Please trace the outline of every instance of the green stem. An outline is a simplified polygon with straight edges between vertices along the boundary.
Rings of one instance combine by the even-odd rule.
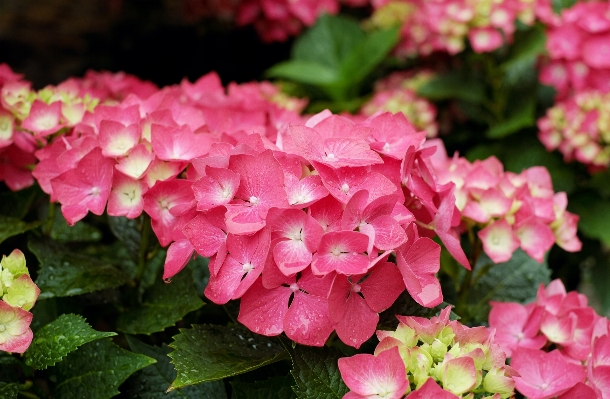
[[[53,227],[54,222],[55,218],[56,208],[56,204],[50,201],[48,210],[47,219],[43,227],[43,234],[47,236],[49,236]]]
[[[143,215],[142,218],[141,231],[141,235],[139,251],[138,258],[138,263],[136,275],[136,281],[140,281],[145,269],[148,259],[148,250],[150,237],[152,228],[151,227],[151,221],[149,215]]]

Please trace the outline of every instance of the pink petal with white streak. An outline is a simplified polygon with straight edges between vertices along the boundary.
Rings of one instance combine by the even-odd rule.
[[[142,213],[143,207],[143,195],[149,189],[142,180],[135,180],[118,172],[113,174],[113,180],[112,189],[108,199],[107,211],[109,216],[125,216],[131,219],[138,217]]]
[[[180,127],[171,127],[154,124],[151,127],[151,133],[152,145],[155,155],[160,159],[168,161],[189,161],[195,158],[204,156],[209,150],[212,143],[208,135],[201,133],[193,133],[189,127],[185,125]]]
[[[139,124],[133,124],[126,126],[118,122],[110,120],[104,120],[100,122],[99,129],[99,140],[103,155],[107,157],[120,157],[125,155],[140,141],[140,128]]]
[[[64,125],[60,124],[61,114],[61,101],[56,101],[50,104],[47,104],[40,100],[35,100],[32,105],[28,116],[22,121],[22,127],[35,133],[36,136],[45,136],[53,133],[57,131]]]
[[[154,154],[143,144],[137,144],[130,150],[128,155],[119,159],[115,168],[122,173],[135,179],[140,179],[148,169],[150,165],[155,158]]]
[[[368,270],[369,262],[368,257],[362,253],[367,249],[369,239],[366,235],[358,232],[350,231],[338,231],[336,232],[330,232],[323,235],[317,252],[314,256],[312,262],[312,271],[317,275],[325,275],[333,271],[343,274],[349,275],[354,274],[362,274]]]
[[[195,182],[192,187],[197,201],[197,210],[202,211],[206,211],[220,205],[228,204],[233,198],[239,186],[240,176],[229,169],[216,168],[208,166],[205,169],[206,175]]]
[[[499,263],[506,262],[511,259],[513,252],[520,246],[519,239],[512,228],[505,219],[502,219],[492,223],[483,229],[479,231],[478,235],[482,242],[484,251],[494,263]]]

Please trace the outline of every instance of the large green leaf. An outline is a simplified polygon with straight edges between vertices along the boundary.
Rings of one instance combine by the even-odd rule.
[[[96,228],[82,221],[76,222],[73,226],[69,226],[67,222],[61,213],[62,212],[56,212],[50,233],[50,237],[54,240],[61,242],[90,242],[99,241],[102,236],[101,232]]]
[[[286,346],[289,352],[293,362],[293,369],[291,372],[297,384],[293,388],[299,399],[341,399],[349,390],[342,380],[338,367],[338,359],[343,356],[337,349],[327,347],[318,348],[297,345],[293,348],[288,341]]]
[[[150,357],[128,351],[117,346],[108,338],[89,343],[72,353],[56,366],[57,378],[58,383],[55,389],[53,397],[59,399],[107,399],[119,394],[118,387],[133,373],[155,362],[155,360]]]
[[[40,226],[43,222],[25,222],[20,219],[0,215],[0,243],[9,238],[13,236],[18,235]]]
[[[439,75],[427,82],[418,89],[418,94],[431,100],[459,99],[476,104],[482,104],[487,100],[483,83],[479,80],[467,77],[460,74],[454,72],[445,74]]]
[[[278,77],[293,80],[301,83],[319,86],[336,84],[341,79],[338,71],[315,61],[303,60],[290,60],[275,65],[266,72],[269,77]]]
[[[86,343],[103,338],[118,335],[113,332],[103,332],[94,330],[81,316],[73,314],[65,314],[60,316],[55,320],[38,330],[32,343],[25,354],[25,360],[26,364],[36,369],[44,369],[57,363],[69,353],[74,351],[80,346]]]
[[[280,376],[272,377],[264,381],[258,381],[251,383],[235,381],[231,382],[231,386],[233,387],[234,399],[296,399],[297,397],[291,386],[294,385],[294,379],[289,375],[287,376]]]
[[[286,353],[282,345],[275,340],[251,332],[242,326],[236,326],[228,327],[216,325],[194,325],[192,329],[181,329],[179,334],[174,337],[174,341],[169,345],[175,350],[169,354],[177,371],[177,378],[171,385],[170,390],[207,381],[212,381],[240,374],[286,358]]]
[[[606,246],[610,245],[610,200],[601,198],[596,192],[588,191],[584,191],[575,195],[570,198],[568,206],[570,210],[580,216],[578,227],[579,231],[591,238],[598,239],[602,241]]]
[[[351,82],[359,82],[372,72],[377,65],[385,58],[394,47],[399,38],[398,31],[398,27],[376,31],[369,35],[351,51],[341,63],[340,76],[345,80]]]
[[[526,303],[534,299],[538,288],[541,283],[548,284],[550,277],[550,271],[546,262],[540,263],[530,257],[519,248],[508,262],[496,264],[486,255],[482,254],[477,261],[473,270],[475,283],[469,290],[467,309],[457,310],[459,316],[465,316],[461,313],[466,311],[468,318],[476,322],[481,323],[486,321],[490,310],[489,301],[498,301]]]
[[[107,220],[111,231],[124,245],[127,249],[130,255],[134,261],[138,261],[140,248],[141,236],[137,221],[134,219],[129,219],[125,217],[113,217],[109,216]]]
[[[292,52],[292,58],[296,60],[307,61],[313,61],[329,68],[334,71],[338,71],[347,55],[360,43],[364,40],[365,34],[355,20],[341,16],[322,15],[317,21],[315,25],[300,36],[295,43]]]
[[[535,65],[539,58],[546,50],[546,36],[543,29],[539,25],[523,31],[517,31],[515,35],[514,42],[510,49],[510,53],[507,61],[500,65],[504,73],[505,83],[512,86],[527,83],[534,83],[537,78],[537,71]]]
[[[195,291],[192,273],[184,272],[176,275],[169,284],[165,283],[159,277],[153,286],[145,292],[143,302],[132,309],[120,315],[117,324],[117,330],[130,334],[149,334],[161,331],[168,327],[172,326],[184,316],[192,311],[199,309],[204,303]]]
[[[129,380],[129,388],[126,393],[130,398],[139,399],[165,399],[188,398],[213,399],[226,399],[227,395],[222,381],[213,381],[185,387],[180,389],[176,389],[166,393],[171,383],[176,377],[176,372],[167,354],[172,350],[165,344],[161,347],[147,345],[130,336],[126,338],[133,352],[145,355],[156,360],[155,363],[135,373]]]
[[[109,264],[92,257],[76,252],[72,252],[60,244],[45,239],[30,239],[28,246],[38,259],[41,265],[36,283],[41,290],[40,299],[58,296],[72,296],[92,292],[99,290],[117,287],[129,281],[129,275]]]

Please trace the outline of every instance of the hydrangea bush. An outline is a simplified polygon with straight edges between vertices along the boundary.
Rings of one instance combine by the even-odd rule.
[[[93,72],[36,90],[7,64],[0,64],[0,244],[5,255],[0,264],[0,398],[140,397],[255,398],[532,398],[608,398],[608,296],[610,218],[606,145],[606,89],[602,83],[610,7],[601,1],[572,4],[543,1],[322,1],[266,1],[185,2],[200,14],[256,26],[264,41],[282,40],[312,26],[295,40],[292,58],[267,70],[269,81],[224,84],[214,71],[164,88],[122,72]],[[363,20],[325,14],[340,12],[340,5],[361,8]]]

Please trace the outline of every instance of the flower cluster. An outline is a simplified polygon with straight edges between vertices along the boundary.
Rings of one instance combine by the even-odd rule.
[[[168,277],[180,271],[195,249],[202,256],[210,257],[210,280],[204,294],[215,303],[223,304],[232,299],[242,298],[238,320],[253,331],[265,335],[284,333],[295,342],[321,347],[333,331],[348,345],[358,347],[374,334],[381,311],[387,309],[406,288],[416,301],[423,306],[436,306],[442,301],[442,292],[435,274],[439,269],[440,246],[428,237],[436,233],[464,266],[469,266],[453,228],[455,209],[452,185],[428,184],[426,160],[434,150],[423,146],[425,133],[415,131],[402,114],[378,114],[359,124],[325,111],[310,118],[303,124],[294,124],[278,130],[275,146],[257,135],[246,136],[234,145],[223,143],[212,146],[209,155],[193,161],[193,166],[200,176],[170,212],[176,214],[175,208],[186,208],[195,201],[196,214],[180,228],[185,237],[170,244],[164,277]],[[396,264],[386,261],[391,254],[396,256]]]
[[[268,42],[277,41],[285,41],[288,37],[293,36],[299,33],[303,26],[312,26],[318,17],[324,13],[331,14],[336,14],[339,10],[339,2],[336,0],[321,0],[317,1],[303,0],[245,0],[239,5],[236,16],[236,21],[238,25],[246,25],[253,24],[256,29],[263,40]]]
[[[536,122],[540,130],[538,137],[545,147],[550,151],[558,149],[563,155],[565,161],[577,161],[587,166],[591,172],[607,168],[610,164],[610,93],[602,93],[595,91],[584,91],[557,103],[547,111],[546,115]]]
[[[3,256],[0,262],[0,351],[23,353],[29,346],[33,338],[33,334],[30,326],[33,316],[29,311],[34,305],[40,293],[39,289],[31,279],[27,268],[25,258],[22,252],[16,249],[8,256]]]
[[[374,355],[362,354],[340,359],[338,365],[343,379],[351,391],[343,398],[358,399],[377,397],[400,399],[406,394],[408,399],[440,398],[444,399],[461,398],[476,398],[512,398],[515,384],[512,377],[516,375],[515,371],[505,364],[506,358],[499,345],[494,342],[494,330],[483,327],[468,328],[457,321],[449,321],[450,307],[445,307],[438,316],[430,319],[408,316],[397,316],[400,323],[395,331],[376,331],[380,341],[375,350]]]
[[[438,183],[443,184],[452,181],[456,186],[456,205],[460,211],[466,228],[479,227],[478,236],[483,244],[483,250],[496,263],[508,261],[516,249],[520,247],[533,258],[542,263],[544,255],[555,242],[565,250],[573,252],[580,250],[581,244],[576,235],[578,216],[566,211],[567,197],[564,192],[554,193],[550,175],[544,167],[532,167],[523,171],[519,174],[505,171],[500,161],[494,157],[472,163],[462,157],[456,156],[449,158],[443,150],[439,149],[431,159]],[[438,143],[437,147],[442,148],[442,143]]]
[[[373,97],[362,106],[360,114],[367,116],[371,116],[377,112],[391,112],[393,113],[402,112],[417,131],[425,131],[428,138],[437,136],[438,128],[436,121],[436,108],[432,103],[425,99],[418,96],[416,91],[419,87],[432,78],[432,72],[424,71],[415,73],[410,72],[396,72],[383,79],[376,83]]]
[[[81,123],[86,114],[91,112],[100,103],[112,103],[120,100],[129,93],[146,97],[157,89],[150,83],[141,81],[136,77],[122,73],[113,74],[106,72],[101,73],[89,71],[83,79],[72,78],[56,86],[48,86],[38,91],[32,90],[30,83],[22,79],[21,75],[15,74],[5,63],[0,66],[0,181],[4,181],[11,190],[16,191],[33,184],[34,180],[31,171],[36,162],[35,151],[44,146],[57,134],[62,134]]]
[[[511,0],[501,1],[479,0],[379,0],[372,2],[375,9],[370,21],[373,25],[386,27],[401,24],[401,40],[396,51],[407,56],[427,55],[435,51],[441,51],[455,54],[464,50],[467,38],[475,52],[487,52],[497,49],[507,41],[510,42],[516,27],[516,20],[529,25],[534,21],[534,2],[526,0]]]
[[[600,90],[605,92],[610,91],[610,9],[606,1],[591,1],[589,2],[577,2],[570,8],[563,10],[560,16],[554,15],[548,6],[545,13],[538,13],[538,17],[547,25],[547,41],[548,61],[542,66],[539,77],[541,82],[553,86],[557,90],[558,98],[564,98],[574,91],[590,89]]]
[[[600,316],[587,304],[587,297],[574,291],[568,293],[560,280],[554,280],[546,287],[540,286],[535,302],[525,305],[514,303],[492,302],[492,309],[489,316],[489,326],[496,329],[496,341],[511,359],[511,366],[521,375],[514,377],[517,390],[530,399],[539,399],[555,397],[562,399],[576,398],[585,399],[606,398],[610,392],[608,385],[610,374],[610,336],[608,319]]]

